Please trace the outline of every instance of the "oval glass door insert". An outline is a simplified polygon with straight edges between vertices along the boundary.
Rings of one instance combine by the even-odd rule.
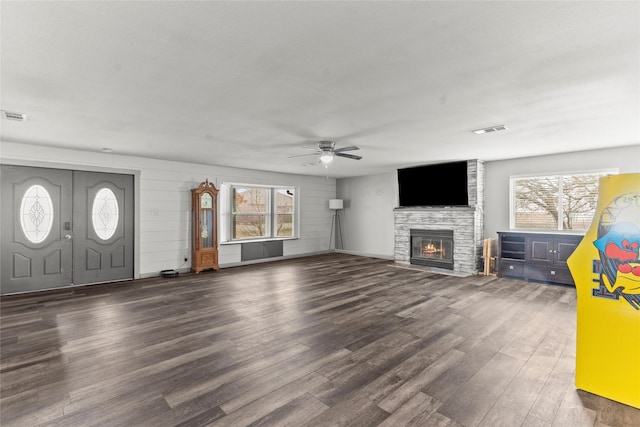
[[[52,229],[54,213],[52,200],[50,195],[46,189],[39,185],[33,185],[27,189],[22,198],[20,209],[20,222],[21,228],[26,238],[33,243],[40,243],[44,241]]]
[[[115,233],[118,225],[119,215],[119,209],[116,197],[112,190],[108,188],[102,188],[95,195],[92,206],[92,223],[94,230],[99,238],[103,240],[109,240]]]

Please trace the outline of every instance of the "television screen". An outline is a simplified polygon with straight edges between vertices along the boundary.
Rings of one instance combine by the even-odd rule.
[[[467,171],[467,161],[427,165],[402,169],[398,169],[399,203],[401,207],[460,206],[468,206]]]

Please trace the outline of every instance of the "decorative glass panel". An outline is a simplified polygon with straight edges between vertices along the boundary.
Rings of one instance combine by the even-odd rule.
[[[108,188],[102,188],[97,193],[94,199],[92,209],[92,223],[95,231],[99,238],[103,240],[108,240],[113,236],[117,228],[119,217],[119,209],[116,197],[112,190]]]
[[[201,247],[204,248],[208,248],[213,247],[213,242],[214,234],[213,230],[214,220],[214,214],[213,210],[209,209],[205,209],[200,212],[201,223],[200,227]]]
[[[49,234],[52,228],[54,215],[51,196],[45,188],[39,185],[32,185],[25,193],[21,201],[20,214],[20,222],[22,230],[28,240],[33,243],[41,243]]]

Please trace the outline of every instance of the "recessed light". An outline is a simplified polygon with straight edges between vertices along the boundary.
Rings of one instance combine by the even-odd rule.
[[[104,147],[106,148],[102,148],[102,152],[106,153],[110,153],[114,151],[110,148]]]
[[[494,126],[486,128],[473,130],[471,131],[475,134],[481,134],[499,131],[507,129],[506,125],[496,125],[498,126]]]

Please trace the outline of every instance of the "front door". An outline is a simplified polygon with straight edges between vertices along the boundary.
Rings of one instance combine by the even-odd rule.
[[[74,191],[73,212],[74,224],[73,257],[74,284],[87,284],[133,278],[133,176],[102,173],[75,171],[74,176]]]
[[[72,281],[72,171],[63,170],[6,166],[2,166],[1,175],[1,237],[0,286],[3,294],[70,286]]]
[[[1,170],[0,247],[0,293],[8,294],[133,278],[133,176],[114,174],[2,165]]]

